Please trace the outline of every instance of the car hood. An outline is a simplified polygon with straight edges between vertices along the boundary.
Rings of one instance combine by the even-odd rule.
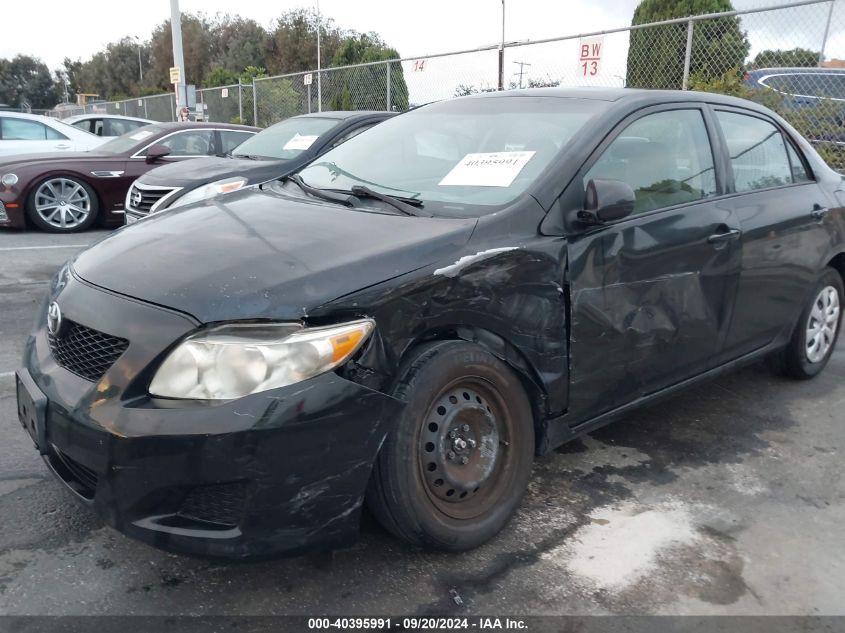
[[[155,215],[117,231],[76,257],[72,267],[76,275],[89,283],[115,292],[189,314],[202,323],[256,318],[298,320],[328,301],[412,271],[457,253],[469,238],[478,220],[416,217],[362,211],[252,189]]]
[[[229,177],[240,176],[247,178],[247,184],[259,184],[286,174],[289,168],[287,160],[257,160],[215,157],[205,157],[170,164],[155,168],[139,178],[141,184],[178,187],[189,189]]]
[[[104,160],[126,160],[125,157],[109,153],[94,151],[75,152],[59,151],[30,154],[18,154],[0,157],[0,169],[11,166],[22,166],[32,164],[41,164],[48,163],[90,161],[100,162]]]

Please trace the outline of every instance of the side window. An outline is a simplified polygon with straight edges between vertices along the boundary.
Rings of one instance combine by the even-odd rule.
[[[3,140],[47,140],[47,127],[41,123],[34,121],[9,117],[2,119],[2,136]]]
[[[811,181],[811,180],[803,162],[794,148],[791,143],[787,142],[787,150],[791,166],[792,179],[794,183]]]
[[[85,119],[83,120],[77,121],[71,124],[72,125],[77,128],[87,132],[91,132],[91,125],[92,121],[89,119]]]
[[[67,139],[67,136],[61,133],[57,130],[49,126],[45,126],[46,138],[49,140],[56,140]]]
[[[625,182],[634,190],[636,196],[635,213],[641,213],[657,209],[696,201],[717,193],[713,156],[705,124],[701,112],[695,108],[661,112],[645,116],[629,125],[611,143],[585,176],[584,185],[591,179],[610,179]]]
[[[120,136],[134,128],[128,124],[129,122],[118,119],[103,119],[101,129],[95,133],[99,135],[104,136]]]
[[[246,140],[255,135],[251,133],[236,131],[220,131],[221,145],[222,145],[220,153],[224,155],[231,153],[234,149]]]
[[[170,157],[210,155],[213,149],[213,136],[214,132],[210,130],[186,130],[188,131],[179,132],[159,142],[158,144],[164,145],[171,149]]]
[[[753,116],[717,110],[716,115],[726,139],[737,192],[744,192],[789,184],[793,182],[792,171],[784,139],[779,130],[773,124]]]

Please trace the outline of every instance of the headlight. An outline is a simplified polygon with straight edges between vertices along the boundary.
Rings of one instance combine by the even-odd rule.
[[[0,181],[4,186],[11,187],[15,185],[19,180],[16,174],[12,173],[6,173],[0,177]]]
[[[227,400],[299,382],[328,371],[342,364],[360,348],[375,327],[372,320],[366,319],[334,326],[307,328],[294,324],[245,324],[220,326],[188,338],[171,352],[156,373],[149,387],[150,395],[168,398],[215,400]]]
[[[188,193],[174,201],[168,208],[174,208],[214,197],[220,194],[230,193],[238,190],[246,185],[248,179],[241,177],[233,177],[204,185]]]

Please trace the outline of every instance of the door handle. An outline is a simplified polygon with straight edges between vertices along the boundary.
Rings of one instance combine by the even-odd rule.
[[[823,207],[819,204],[815,204],[810,214],[813,219],[819,220],[823,220],[825,216],[829,213],[829,207]]]
[[[712,244],[718,247],[722,247],[726,242],[738,239],[741,235],[741,231],[738,229],[731,229],[708,236],[708,243]]]
[[[69,149],[70,147],[70,145],[66,144],[59,144],[55,146],[58,149]]]

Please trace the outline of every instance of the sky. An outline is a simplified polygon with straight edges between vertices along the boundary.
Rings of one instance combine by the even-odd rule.
[[[115,4],[112,0],[84,0],[69,10],[66,0],[39,0],[35,2],[4,2],[3,13],[4,34],[0,41],[0,58],[22,53],[39,57],[52,68],[59,68],[64,57],[87,59],[107,44],[127,35],[147,39],[155,26],[169,17],[170,0],[148,0]],[[376,32],[405,59],[433,53],[471,49],[497,43],[501,38],[501,0],[427,0],[411,2],[392,0],[319,0],[321,14],[334,20],[341,28]],[[639,0],[506,0],[506,41],[536,40],[628,26]],[[823,34],[828,4],[744,16],[741,27],[749,32],[753,55],[761,49],[804,46],[817,50]],[[422,73],[415,73],[413,61],[402,64],[413,95],[418,102],[446,96],[459,84],[487,87],[495,84],[496,52],[429,60]],[[578,64],[578,38],[564,42],[507,49],[506,60],[507,81],[518,81],[519,62],[526,62],[524,79],[554,79],[573,82]],[[301,0],[180,0],[182,12],[235,13],[254,19],[270,29],[275,19],[287,10],[317,5]],[[595,80],[603,85],[621,85],[626,66],[628,34],[606,35],[600,76]],[[845,58],[845,3],[837,3],[827,51],[829,57]],[[733,0],[738,10],[780,4],[785,0]]]

